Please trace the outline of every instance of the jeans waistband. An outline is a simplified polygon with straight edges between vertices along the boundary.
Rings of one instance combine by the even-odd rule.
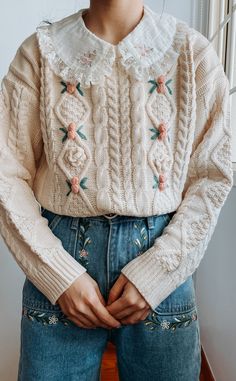
[[[120,217],[124,217],[130,220],[131,219],[146,219],[148,226],[149,230],[150,229],[154,228],[154,217],[158,218],[157,217],[159,216],[148,216],[144,217],[128,216],[121,216],[117,214],[112,214],[112,213],[107,215],[105,214],[102,216],[108,219],[112,219],[112,220],[117,217],[119,216]]]
[[[80,218],[86,218],[92,220],[99,220],[103,221],[107,220],[112,222],[111,223],[121,222],[137,220],[146,220],[148,225],[148,229],[153,229],[155,226],[155,219],[160,218],[164,215],[169,215],[170,217],[176,212],[169,212],[169,213],[147,216],[138,216],[126,215],[122,215],[111,213],[101,215],[84,217],[70,217],[73,218],[73,226],[75,226]],[[41,207],[41,213],[42,213],[46,210],[50,213],[57,214],[55,213],[50,211],[43,207]]]

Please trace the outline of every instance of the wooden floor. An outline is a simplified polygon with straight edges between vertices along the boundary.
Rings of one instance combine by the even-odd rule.
[[[102,381],[119,381],[118,373],[116,364],[117,364],[116,354],[115,350],[115,346],[111,343],[109,341],[107,349],[104,354],[103,356],[101,370]],[[206,358],[204,353],[202,349],[202,363],[201,376],[199,381],[214,381],[214,379],[210,373],[210,372],[206,359]]]

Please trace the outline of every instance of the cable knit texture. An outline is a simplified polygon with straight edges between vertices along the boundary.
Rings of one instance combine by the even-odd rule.
[[[24,273],[53,304],[75,279],[86,271],[65,249],[49,227],[47,219],[40,215],[41,206],[56,213],[76,217],[94,216],[112,213],[134,216],[158,215],[175,211],[170,222],[148,250],[125,265],[121,271],[137,288],[153,310],[198,267],[213,233],[222,207],[233,185],[232,152],[232,136],[229,106],[229,82],[212,44],[199,32],[168,13],[160,15],[144,4],[143,16],[135,28],[116,45],[103,40],[87,29],[82,16],[86,8],[51,24],[41,25],[21,43],[1,83],[0,102],[0,232],[7,246]]]

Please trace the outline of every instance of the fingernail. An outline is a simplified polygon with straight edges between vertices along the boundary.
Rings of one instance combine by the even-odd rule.
[[[114,328],[120,328],[122,326],[120,325],[119,325]]]

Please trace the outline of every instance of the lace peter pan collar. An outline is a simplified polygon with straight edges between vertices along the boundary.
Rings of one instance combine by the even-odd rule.
[[[142,18],[133,30],[118,43],[114,45],[100,38],[87,28],[81,15],[89,8],[81,8],[79,11],[49,25],[41,25],[36,28],[39,45],[42,55],[47,59],[52,70],[66,82],[74,83],[79,82],[84,87],[88,87],[92,84],[96,84],[101,83],[105,75],[111,75],[112,67],[118,52],[120,56],[120,61],[127,73],[139,80],[147,80],[152,76],[157,76],[163,73],[163,65],[166,70],[175,61],[179,54],[178,47],[182,34],[177,32],[177,20],[173,15],[166,13],[160,14],[154,11],[144,3]]]

